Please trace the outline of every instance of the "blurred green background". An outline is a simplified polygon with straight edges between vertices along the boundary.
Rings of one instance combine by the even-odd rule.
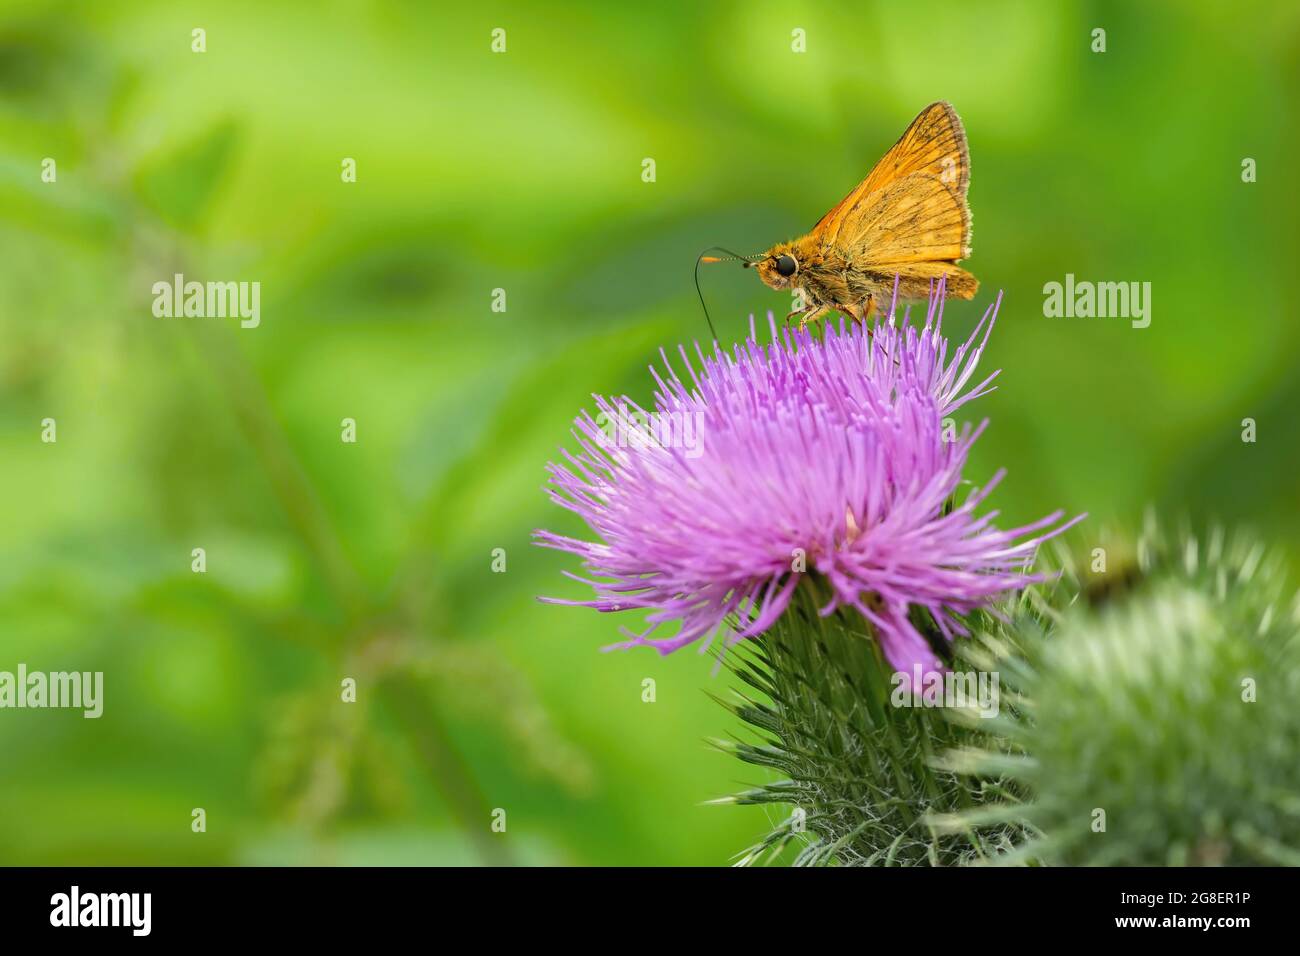
[[[0,28],[0,669],[104,670],[105,715],[96,722],[67,711],[0,711],[0,861],[7,863],[425,863],[724,864],[766,827],[762,810],[701,806],[753,774],[703,742],[739,729],[707,695],[730,684],[697,654],[598,653],[616,634],[617,618],[537,604],[536,594],[578,597],[571,559],[530,545],[532,529],[581,530],[543,497],[544,468],[593,391],[648,399],[656,350],[706,333],[690,276],[695,254],[715,242],[752,253],[805,230],[858,180],[927,102],[951,99],[970,134],[978,300],[949,305],[951,335],[964,334],[1000,288],[1006,297],[985,365],[1005,369],[1000,388],[971,411],[992,418],[968,477],[1011,469],[994,502],[1010,523],[1059,507],[1128,522],[1152,502],[1167,514],[1256,525],[1298,557],[1299,318],[1293,294],[1300,207],[1290,170],[1300,152],[1293,98],[1300,85],[1300,7],[1290,3],[800,3],[510,4],[171,2],[3,3]],[[173,276],[261,282],[261,327],[243,331],[234,319],[155,319],[150,287]],[[1152,282],[1152,324],[1044,318],[1042,286],[1069,273],[1080,279]],[[740,269],[715,267],[703,280],[722,337],[735,340],[750,315],[790,305]],[[358,702],[340,703],[340,680],[357,679]],[[1258,183],[1241,182],[1242,158],[1258,161]],[[1257,419],[1258,442],[1241,442],[1242,418]],[[194,547],[206,548],[208,573],[191,573]],[[356,419],[357,443],[340,441],[341,419]],[[192,28],[206,29],[207,53],[191,53]],[[356,158],[357,183],[341,182],[342,158]],[[57,420],[57,444],[39,440],[44,418]],[[507,811],[506,833],[489,832],[493,808]],[[194,807],[207,810],[207,833],[190,831]],[[57,160],[57,183],[41,182],[43,158]],[[1090,51],[1094,27],[1108,31],[1105,54]],[[791,52],[793,29],[806,30],[807,53]],[[496,27],[506,29],[506,53],[489,50]],[[642,703],[643,679],[657,680],[656,702]]]

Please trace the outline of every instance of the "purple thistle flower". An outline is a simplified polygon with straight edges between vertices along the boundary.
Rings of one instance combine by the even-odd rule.
[[[947,640],[966,631],[958,617],[1038,578],[1025,572],[1038,544],[1080,520],[1060,525],[1061,511],[1011,531],[993,527],[997,512],[975,514],[1005,472],[946,511],[973,443],[988,422],[945,437],[943,418],[991,389],[996,372],[967,390],[996,317],[1001,296],[951,358],[941,331],[943,287],[932,295],[923,328],[890,321],[827,328],[821,341],[805,331],[779,333],[770,314],[771,344],[760,346],[754,331],[730,353],[696,351],[701,372],[679,346],[688,381],[680,378],[661,349],[665,372],[650,369],[658,387],[653,410],[596,396],[597,417],[585,411],[574,423],[577,451],[548,466],[550,498],[582,517],[599,539],[591,542],[539,530],[538,543],[579,555],[590,578],[565,574],[593,588],[593,600],[547,601],[606,611],[650,609],[646,628],[618,646],[649,645],[666,654],[729,626],[731,643],[763,632],[783,613],[804,574],[814,571],[828,582],[831,596],[821,614],[852,607],[871,623],[890,665],[900,671],[943,669],[927,641],[908,618],[911,606],[926,608]],[[661,625],[680,624],[672,636],[654,637]]]

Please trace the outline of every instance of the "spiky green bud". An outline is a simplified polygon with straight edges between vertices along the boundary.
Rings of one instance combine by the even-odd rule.
[[[1013,822],[938,831],[930,819],[1013,797],[1015,792],[996,780],[974,779],[937,766],[937,756],[954,747],[988,743],[978,726],[960,726],[932,708],[894,706],[900,697],[893,674],[860,614],[845,611],[822,619],[810,589],[802,589],[789,610],[769,632],[740,646],[728,664],[749,690],[724,703],[757,732],[757,742],[734,742],[723,748],[749,764],[775,771],[780,778],[733,795],[729,803],[786,805],[789,813],[764,838],[739,857],[742,865],[774,858],[787,844],[797,846],[796,865],[953,865],[994,856],[1011,848],[1024,834]]]
[[[989,627],[979,643],[1017,676],[1011,681],[1024,697],[1001,748],[951,753],[947,765],[979,774],[1013,772],[1029,802],[937,821],[964,827],[1009,816],[1030,822],[1040,834],[1003,860],[1088,865],[1298,864],[1300,852],[1300,626],[1286,603],[1283,570],[1259,545],[1244,537],[1226,545],[1222,534],[1212,534],[1205,544],[1186,534],[1169,539],[1150,529],[1122,561],[1100,566],[1067,563],[1065,578],[1044,606],[1041,594],[1022,601],[1011,626]],[[1045,636],[1033,636],[1042,620],[1049,624]]]

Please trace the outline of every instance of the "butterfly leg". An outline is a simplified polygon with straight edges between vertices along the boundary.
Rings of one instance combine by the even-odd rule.
[[[801,315],[799,327],[801,330],[805,329],[808,324],[817,320],[830,309],[826,306],[818,306],[812,309],[805,310],[797,314]]]
[[[869,293],[860,305],[841,305],[836,307],[840,312],[848,316],[854,321],[861,323],[867,331],[868,337],[872,336],[872,329],[869,321],[875,311],[875,297]]]

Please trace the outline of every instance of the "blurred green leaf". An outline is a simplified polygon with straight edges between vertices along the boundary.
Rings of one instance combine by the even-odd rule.
[[[135,189],[141,201],[169,224],[184,231],[194,231],[200,225],[235,157],[240,137],[238,124],[232,120],[224,120],[179,146],[142,164],[135,177]]]

